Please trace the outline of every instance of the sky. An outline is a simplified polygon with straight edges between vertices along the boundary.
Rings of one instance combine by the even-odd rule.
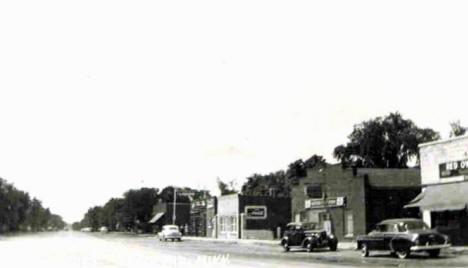
[[[216,179],[235,180],[240,184],[252,173],[266,173],[284,169],[295,160],[320,154],[333,163],[332,151],[336,146],[346,142],[354,124],[397,111],[420,127],[431,127],[447,139],[452,120],[468,126],[467,100],[468,76],[468,3],[464,1],[236,1],[214,0],[185,1],[93,0],[71,1],[19,1],[0,1],[0,177],[43,201],[44,205],[70,222],[80,220],[89,207],[104,204],[110,197],[120,197],[127,189],[144,187],[187,186],[217,192]]]

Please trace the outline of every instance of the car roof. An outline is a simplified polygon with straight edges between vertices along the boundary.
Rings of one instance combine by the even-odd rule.
[[[176,225],[164,225],[163,228],[177,227],[178,229],[178,226]]]
[[[394,219],[389,219],[382,221],[379,223],[377,224],[395,224],[403,222],[419,222],[423,221],[421,219],[413,218],[396,218]]]
[[[302,225],[302,223],[300,222],[290,222],[292,223],[288,223],[287,226],[296,225]]]

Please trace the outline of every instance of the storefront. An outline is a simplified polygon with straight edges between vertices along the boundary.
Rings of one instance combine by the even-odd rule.
[[[278,232],[281,232],[289,221],[291,203],[290,198],[284,198],[264,196],[246,196],[238,194],[232,194],[218,197],[217,216],[217,237],[231,239],[272,239],[280,237]]]
[[[367,234],[379,221],[391,218],[405,217],[418,215],[410,215],[411,211],[403,210],[403,206],[420,193],[420,175],[418,169],[368,169],[364,168],[356,169],[349,168],[343,169],[341,165],[331,165],[321,170],[307,170],[307,176],[299,179],[297,183],[291,190],[292,210],[291,221],[316,223],[318,227],[336,235],[340,241],[347,240],[352,241],[359,235]]]
[[[430,226],[445,234],[449,235],[453,244],[468,244],[468,215],[467,211],[468,197],[468,136],[463,136],[450,139],[423,144],[419,145],[421,164],[421,181],[423,188],[422,193],[409,203],[405,208],[419,208],[421,212],[423,220]]]

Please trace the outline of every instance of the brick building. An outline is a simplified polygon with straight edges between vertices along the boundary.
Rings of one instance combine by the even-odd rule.
[[[307,170],[307,176],[299,179],[297,184],[291,188],[292,212],[292,221],[301,222],[315,222],[328,231],[333,233],[341,240],[353,240],[358,235],[366,234],[377,222],[389,218],[417,216],[418,210],[404,210],[403,206],[420,193],[420,177],[418,169],[382,169],[350,168],[344,169],[338,164],[319,170]]]
[[[291,209],[291,199],[284,197],[254,196],[248,196],[237,194],[231,194],[218,197],[217,217],[216,221],[217,225],[216,231],[217,237],[221,238],[236,239],[271,239],[278,238],[277,231],[279,227],[282,231],[290,219]]]

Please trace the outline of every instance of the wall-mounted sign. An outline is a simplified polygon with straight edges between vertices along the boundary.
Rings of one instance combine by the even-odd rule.
[[[245,215],[246,219],[266,219],[267,217],[267,207],[265,206],[245,206]]]
[[[468,159],[464,159],[466,160],[454,161],[440,164],[439,167],[440,177],[441,179],[451,177],[464,175],[468,175]]]
[[[345,206],[346,201],[346,197],[335,197],[337,198],[317,199],[309,199],[305,200],[305,208],[319,208],[332,207],[336,207]]]

